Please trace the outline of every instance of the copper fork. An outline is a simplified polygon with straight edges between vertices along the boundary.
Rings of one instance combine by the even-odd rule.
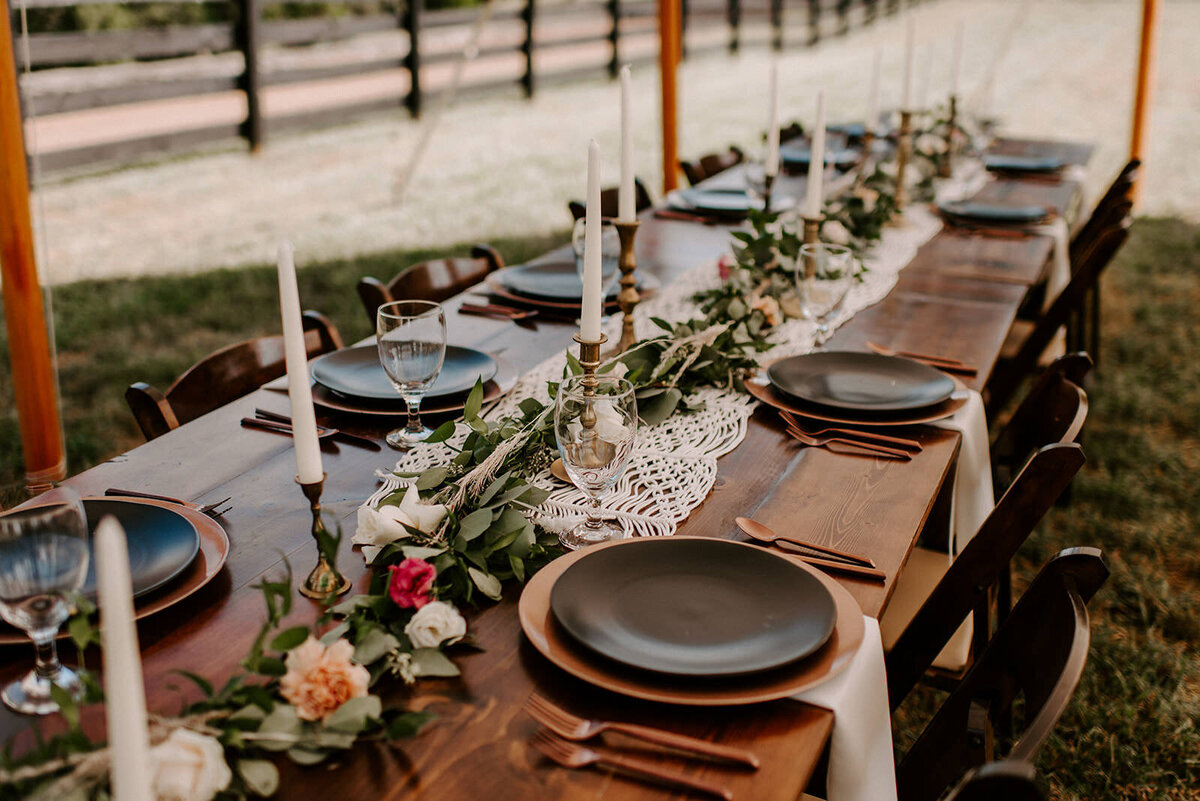
[[[129,497],[163,501],[186,507],[215,518],[223,515],[232,510],[231,497],[203,505],[168,496],[159,495],[138,491],[115,488],[107,488],[104,494],[110,497]]]
[[[590,739],[606,731],[614,732],[676,750],[704,756],[723,761],[735,763],[754,769],[759,768],[759,760],[754,754],[742,749],[713,743],[692,737],[636,724],[610,721],[590,720],[579,717],[556,705],[538,694],[534,693],[529,696],[524,709],[533,719],[563,738],[572,741],[582,741]]]
[[[781,415],[789,427],[793,427],[810,436],[816,437],[826,434],[835,434],[886,445],[893,445],[899,448],[920,453],[923,449],[921,443],[915,440],[884,435],[857,429],[848,429],[829,427],[816,430],[805,428],[800,419],[795,415],[785,410],[779,410]]]
[[[902,450],[836,436],[811,436],[797,427],[789,425],[786,430],[793,438],[808,446],[821,447],[836,453],[847,453],[853,455],[869,455],[906,461],[911,461],[911,454]]]
[[[732,801],[732,792],[726,788],[710,784],[669,771],[663,770],[651,762],[614,753],[610,751],[593,749],[565,740],[542,728],[535,734],[531,744],[540,752],[561,766],[573,769],[595,765],[609,769],[616,773],[678,789],[687,790],[728,801]]]

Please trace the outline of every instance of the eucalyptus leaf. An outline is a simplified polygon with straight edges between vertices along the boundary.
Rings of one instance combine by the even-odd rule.
[[[482,381],[478,379],[468,395],[464,407],[464,419],[470,424],[472,420],[477,420],[482,405],[483,395],[484,394]]]
[[[257,730],[259,734],[275,736],[280,739],[255,740],[257,746],[267,751],[285,751],[291,748],[301,735],[303,725],[297,714],[296,708],[284,703],[277,703],[275,707],[263,720]]]
[[[683,395],[679,389],[673,387],[653,398],[648,403],[640,403],[638,409],[639,417],[647,427],[651,427],[662,422],[674,412]]]
[[[474,584],[484,595],[493,600],[500,600],[502,591],[501,584],[494,576],[472,567],[468,567],[468,573]]]
[[[382,710],[382,704],[380,698],[374,695],[367,695],[347,700],[331,714],[324,722],[325,729],[340,733],[357,734],[365,728],[369,719],[378,718]]]
[[[488,509],[478,509],[462,519],[459,524],[458,535],[465,541],[469,542],[480,535],[489,528],[492,522],[492,511]]]
[[[388,726],[386,732],[388,739],[393,740],[415,736],[425,725],[437,717],[433,713],[410,711],[397,716]]]
[[[450,677],[460,675],[458,667],[437,648],[417,648],[412,651],[412,664],[415,674],[422,677]]]
[[[296,747],[288,750],[287,755],[292,761],[300,765],[310,766],[318,764],[326,759],[328,755],[328,751],[302,747]]]
[[[399,639],[381,628],[371,628],[356,645],[353,660],[360,665],[370,665],[382,658],[387,654],[399,648],[400,644]]]
[[[277,791],[279,783],[279,772],[275,765],[268,760],[254,759],[241,759],[236,762],[237,771],[250,792],[261,797],[269,797]]]
[[[491,483],[477,499],[477,505],[481,507],[488,505],[489,501],[505,486],[512,475],[512,471],[507,471],[492,481]]]
[[[270,649],[278,651],[288,651],[300,645],[306,641],[311,633],[307,626],[297,626],[285,630],[276,636],[270,643]]]
[[[451,438],[455,433],[456,429],[456,425],[455,421],[451,420],[443,423],[428,436],[424,441],[428,443],[438,443],[443,442]]]
[[[417,480],[415,484],[418,490],[424,491],[432,489],[441,485],[446,479],[449,472],[447,468],[442,466],[431,468],[423,472]]]
[[[427,561],[445,552],[445,548],[435,547],[406,545],[401,548],[403,555],[407,558],[417,558]]]

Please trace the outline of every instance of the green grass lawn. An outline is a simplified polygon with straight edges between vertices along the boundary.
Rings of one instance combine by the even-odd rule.
[[[1140,219],[1130,241],[1106,277],[1103,361],[1089,389],[1091,410],[1083,442],[1089,461],[1074,483],[1071,505],[1053,511],[1021,553],[1017,583],[1027,581],[1048,557],[1065,546],[1092,545],[1102,548],[1114,575],[1091,606],[1094,633],[1089,666],[1076,698],[1039,763],[1056,797],[1074,799],[1200,799],[1200,544],[1196,541],[1200,513],[1200,385],[1200,329],[1194,317],[1200,306],[1200,227],[1173,220]],[[53,291],[70,472],[78,472],[142,441],[122,396],[126,385],[139,379],[163,388],[200,356],[235,341],[279,330],[274,268],[266,267],[182,277],[76,283]],[[371,331],[353,288],[360,275],[388,278],[404,265],[440,254],[406,252],[301,267],[300,286],[305,305],[329,313],[349,342]],[[14,499],[23,473],[15,414],[9,402],[0,413],[0,486]],[[494,242],[512,263],[566,241],[565,232],[554,238]],[[901,711],[896,732],[902,742],[910,738],[926,697],[917,697]],[[6,341],[0,351],[0,398],[12,398]]]

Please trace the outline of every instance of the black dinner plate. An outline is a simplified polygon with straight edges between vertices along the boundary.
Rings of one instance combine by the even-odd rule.
[[[827,149],[825,153],[825,161],[827,165],[832,165],[839,169],[846,169],[857,164],[859,157],[859,152],[853,149],[844,148],[840,149]],[[809,146],[780,146],[780,157],[784,164],[791,166],[807,166],[811,160],[811,151]]]
[[[800,401],[838,409],[872,412],[891,412],[921,409],[943,402],[955,391],[954,381],[948,376],[933,368],[912,360],[863,352],[827,351],[783,359],[770,365],[766,373],[772,385],[786,395]]]
[[[952,219],[1007,224],[1023,224],[1040,222],[1049,215],[1046,207],[1038,205],[1021,205],[960,201],[939,204],[938,209],[946,216]]]
[[[1026,156],[996,154],[984,156],[985,169],[998,171],[1011,172],[1047,173],[1058,171],[1066,165],[1062,158],[1047,156]]]
[[[686,209],[722,214],[746,215],[751,209],[759,210],[763,209],[763,201],[758,198],[751,198],[744,189],[710,189],[694,187],[680,190],[672,195],[672,200],[678,199],[679,205]]]
[[[549,603],[555,619],[573,639],[603,656],[627,665],[660,673],[690,676],[732,676],[767,670],[801,659],[819,649],[831,635],[836,617],[835,602],[827,589],[804,569],[767,552],[724,540],[649,538],[636,544],[594,551],[573,564],[555,582]]]
[[[556,261],[524,264],[507,268],[495,274],[503,285],[513,292],[535,298],[557,301],[569,301],[580,302],[582,298],[582,282],[573,259],[569,261]],[[619,287],[615,282],[608,294],[608,299],[615,299]]]
[[[165,585],[187,568],[195,558],[199,548],[199,535],[192,523],[182,515],[166,508],[118,499],[88,499],[83,502],[91,536],[103,516],[112,515],[121,523],[126,535],[134,597],[145,595]],[[93,555],[81,592],[86,596],[94,599],[96,595],[95,562]]]
[[[321,357],[312,363],[312,378],[319,384],[344,396],[394,402],[399,396],[383,369],[375,343],[338,350]],[[426,399],[446,396],[468,391],[481,379],[486,382],[496,374],[498,368],[494,359],[483,352],[461,347],[447,345],[444,362],[439,375],[425,395]]]

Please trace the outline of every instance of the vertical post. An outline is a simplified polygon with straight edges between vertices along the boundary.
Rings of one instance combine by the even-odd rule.
[[[525,70],[521,81],[526,98],[532,98],[534,93],[534,62],[533,58],[534,48],[535,0],[527,0],[522,12],[522,17],[525,27],[525,37],[521,47],[525,63]]]
[[[3,296],[14,391],[26,471],[26,487],[33,492],[48,489],[51,483],[66,476],[66,462],[52,354],[42,292],[37,273],[29,204],[29,188],[16,67],[12,46],[11,12],[5,0],[0,29],[0,149],[0,290]]]
[[[773,48],[778,51],[783,50],[783,0],[771,0],[770,5],[770,20],[772,28],[773,42]]]
[[[611,78],[617,78],[621,66],[619,48],[621,9],[620,0],[609,0],[608,4],[612,26],[609,37],[611,49],[611,55],[609,63],[609,73]]]
[[[818,43],[820,38],[820,20],[821,0],[808,0],[809,20],[809,34],[808,45],[812,46]]]
[[[660,51],[659,58],[661,85],[663,193],[674,190],[678,186],[677,123],[677,103],[676,70],[680,55],[679,36],[680,29],[679,16],[679,0],[658,0],[660,39]]]
[[[260,0],[239,0],[238,7],[239,14],[235,29],[235,41],[244,58],[244,68],[237,81],[238,88],[245,93],[247,102],[247,117],[240,125],[240,133],[248,142],[253,153],[261,152],[264,139],[263,122],[260,98],[259,46],[260,34]]]
[[[1155,63],[1158,21],[1160,0],[1143,0],[1141,38],[1135,99],[1133,113],[1130,155],[1132,159],[1139,159],[1145,161],[1146,142],[1149,128],[1149,112],[1153,97],[1153,85],[1155,74]],[[1134,185],[1132,195],[1135,205],[1139,205],[1142,194],[1142,178],[1139,170],[1139,176]]]
[[[681,0],[680,7],[680,38],[679,45],[681,62],[687,55],[687,35],[690,6],[690,0]]]
[[[422,94],[420,78],[420,27],[421,7],[423,0],[406,0],[402,18],[402,26],[409,34],[410,45],[409,50],[404,60],[404,67],[408,70],[410,77],[410,90],[405,99],[405,104],[411,115],[415,118],[420,116],[422,108]]]
[[[735,54],[739,51],[740,43],[741,0],[728,0],[728,16],[730,28],[730,35],[729,48],[730,52]]]

